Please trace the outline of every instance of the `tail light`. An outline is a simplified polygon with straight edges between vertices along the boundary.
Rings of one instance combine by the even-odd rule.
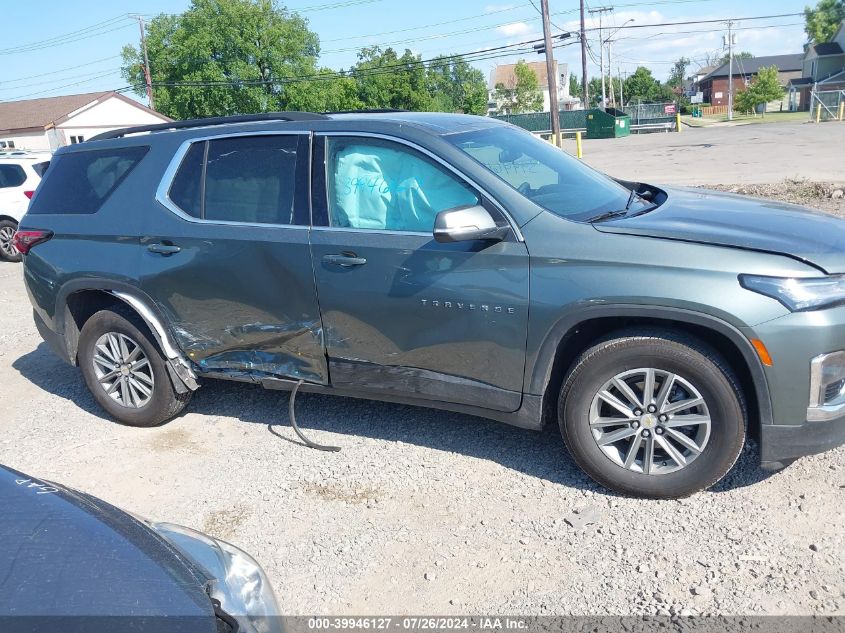
[[[14,235],[13,240],[13,244],[18,251],[22,254],[27,254],[32,247],[48,240],[52,237],[53,231],[37,230],[18,230]]]
[[[25,196],[29,199],[33,199],[32,198],[35,192],[34,191],[25,191],[23,192]]]

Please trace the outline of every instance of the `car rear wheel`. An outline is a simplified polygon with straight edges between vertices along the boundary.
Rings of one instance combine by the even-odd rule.
[[[574,459],[589,476],[606,487],[633,496],[657,498],[679,498],[710,487],[728,472],[740,454],[745,438],[745,407],[738,381],[727,363],[712,349],[696,341],[668,332],[643,332],[619,336],[600,342],[583,353],[564,382],[559,403],[559,421],[564,439]]]
[[[159,425],[177,415],[188,403],[193,392],[178,393],[172,383],[166,367],[166,361],[143,323],[129,311],[102,310],[96,313],[87,320],[80,333],[78,355],[79,365],[87,385],[98,404],[120,422],[131,426],[148,427]]]
[[[22,257],[13,244],[13,238],[18,227],[17,223],[11,220],[0,220],[0,259],[11,262],[20,262]]]

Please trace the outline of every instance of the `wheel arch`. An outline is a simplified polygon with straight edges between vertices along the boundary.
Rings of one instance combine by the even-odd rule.
[[[199,386],[191,364],[180,350],[167,326],[163,315],[149,296],[132,284],[114,280],[84,279],[65,284],[57,296],[55,314],[56,331],[61,335],[67,350],[68,359],[76,365],[77,359],[79,334],[86,320],[97,311],[118,305],[127,307],[145,323],[156,340],[167,359],[169,369],[188,389],[195,390]]]
[[[690,335],[706,343],[717,350],[737,373],[747,401],[750,432],[757,437],[761,426],[771,424],[773,420],[768,384],[762,365],[752,345],[737,328],[721,319],[698,312],[676,308],[641,306],[596,306],[560,320],[548,335],[537,356],[527,389],[528,393],[543,394],[543,421],[553,420],[556,414],[559,392],[565,377],[580,353],[599,338],[632,327],[657,327]]]
[[[19,220],[12,216],[4,213],[0,212],[0,221],[9,221],[13,222],[17,225],[19,225]]]

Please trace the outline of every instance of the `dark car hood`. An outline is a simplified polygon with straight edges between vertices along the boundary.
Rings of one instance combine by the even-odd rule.
[[[124,624],[139,617],[156,620],[155,630],[175,630],[167,623],[190,622],[192,631],[215,631],[213,605],[203,589],[208,580],[204,572],[182,556],[141,521],[102,501],[56,484],[42,482],[0,465],[0,622],[43,618],[55,625],[86,619],[85,630],[105,630],[99,625],[115,627],[114,617]],[[39,625],[38,631],[55,627]]]
[[[665,188],[669,198],[658,208],[642,215],[596,224],[595,228],[601,231],[673,239],[782,254],[810,264],[828,273],[845,273],[845,221],[830,215],[789,204],[706,190],[679,188]]]

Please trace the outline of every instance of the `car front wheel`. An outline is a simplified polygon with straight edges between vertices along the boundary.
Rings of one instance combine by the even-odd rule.
[[[84,325],[79,335],[78,361],[86,383],[93,396],[100,406],[121,423],[132,426],[147,427],[159,425],[178,414],[188,403],[193,392],[179,393],[173,386],[166,367],[166,361],[143,323],[129,310],[102,310],[91,316]]]
[[[17,223],[11,220],[0,220],[0,259],[11,262],[20,262],[22,257],[13,244],[13,238],[18,227]]]
[[[581,355],[563,385],[559,407],[559,420],[563,437],[574,459],[589,476],[606,487],[628,495],[656,498],[679,498],[710,487],[728,472],[740,454],[745,438],[745,407],[738,381],[727,363],[713,350],[700,342],[669,332],[635,332],[599,342]]]

